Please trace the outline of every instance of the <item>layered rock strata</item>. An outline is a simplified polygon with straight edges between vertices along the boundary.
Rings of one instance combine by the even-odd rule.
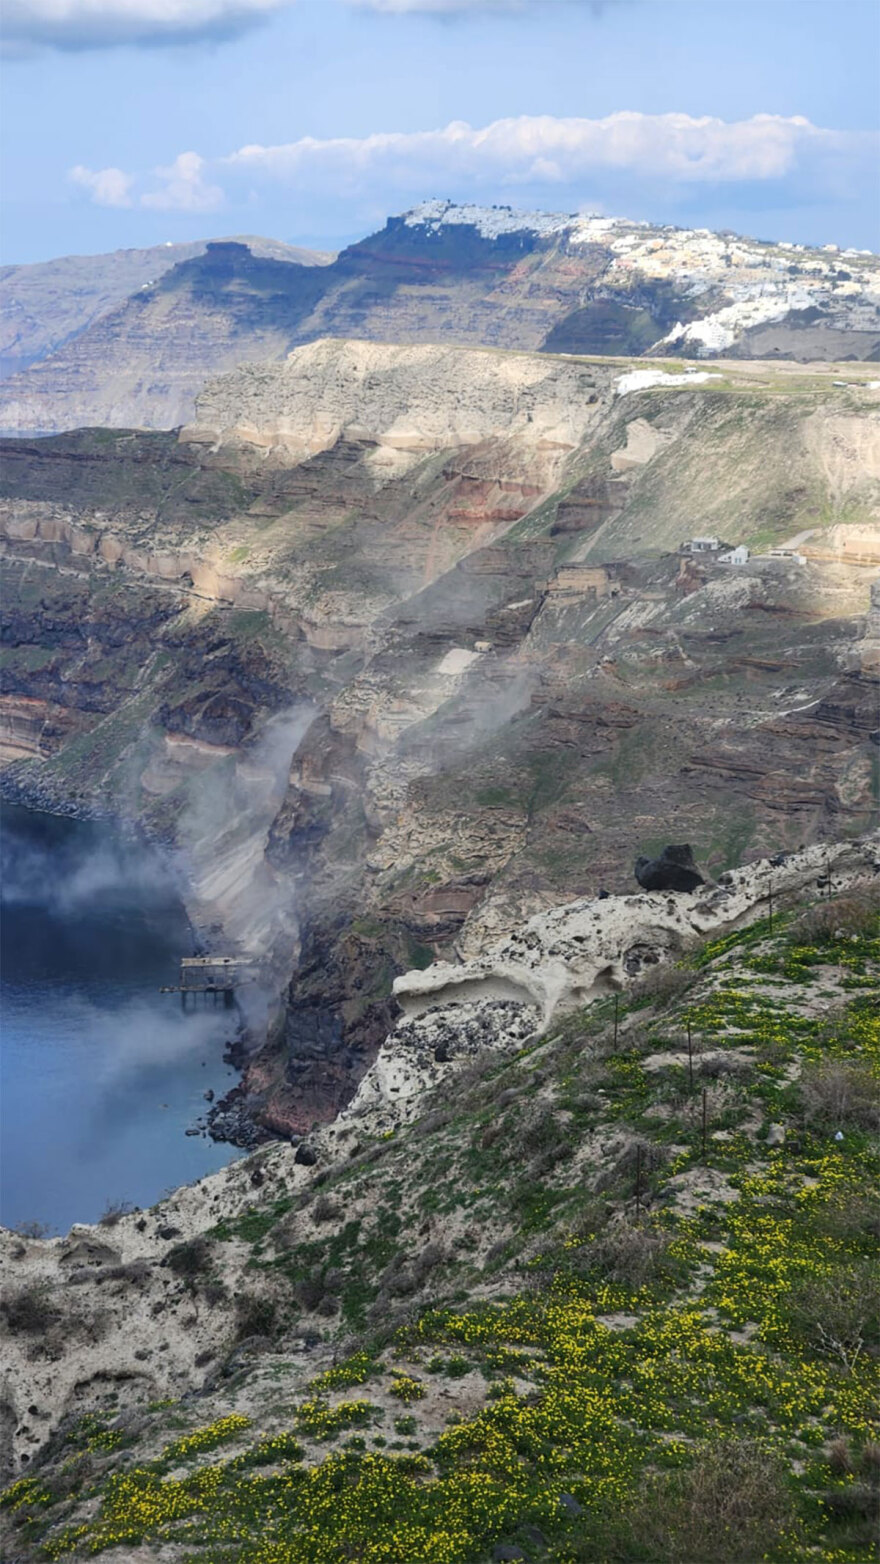
[[[562,354],[761,358],[846,364],[846,376],[859,378],[852,360],[875,362],[880,354],[880,262],[871,253],[757,241],[733,235],[659,227],[619,218],[532,213],[430,202],[389,220],[383,230],[349,247],[333,260],[262,240],[218,241],[192,247],[169,271],[160,260],[129,298],[100,314],[100,303],[119,296],[116,282],[105,288],[104,273],[118,271],[111,256],[94,258],[94,277],[66,265],[82,298],[56,302],[42,268],[17,268],[13,305],[35,295],[43,302],[38,321],[17,314],[10,333],[13,359],[23,364],[55,343],[55,350],[6,382],[0,397],[0,428],[13,432],[58,431],[84,425],[171,427],[192,418],[194,400],[205,380],[246,360],[281,361],[292,348],[328,335],[373,341],[482,347]],[[144,262],[131,259],[132,280]]]

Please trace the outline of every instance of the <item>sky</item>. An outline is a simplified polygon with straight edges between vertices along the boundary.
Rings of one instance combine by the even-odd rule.
[[[880,249],[880,2],[874,0],[75,0],[5,0],[0,243],[4,263],[233,234],[255,234],[332,250],[382,227],[387,216],[436,197],[559,212],[592,211],[802,242]]]

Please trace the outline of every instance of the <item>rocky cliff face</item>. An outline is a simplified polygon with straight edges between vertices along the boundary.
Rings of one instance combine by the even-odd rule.
[[[328,259],[257,240],[213,242],[121,293],[127,266],[99,264],[81,305],[52,303],[48,313],[64,322],[57,336],[29,323],[35,297],[45,318],[45,288],[58,286],[53,272],[19,267],[9,280],[10,353],[40,362],[8,381],[0,395],[0,428],[13,432],[54,431],[85,425],[169,427],[192,419],[195,396],[208,378],[245,360],[281,361],[294,346],[328,335],[384,342],[469,345],[556,353],[876,361],[880,354],[880,269],[871,254],[770,243],[607,218],[565,216],[427,203],[387,222],[385,229],[348,248],[329,265],[310,264]]]
[[[573,898],[629,889],[632,860],[669,840],[694,842],[711,874],[752,855],[857,833],[874,819],[877,692],[870,539],[878,534],[877,395],[866,383],[835,387],[832,374],[723,364],[708,381],[662,367],[646,388],[632,387],[630,368],[515,354],[320,342],[298,349],[285,365],[242,370],[210,387],[185,435],[104,431],[5,444],[1,522],[7,556],[2,659],[5,786],[65,808],[113,807],[135,816],[186,856],[199,923],[264,958],[266,986],[279,1002],[269,1044],[247,1064],[249,1108],[274,1130],[300,1133],[347,1102],[397,1013],[394,976],[436,958],[468,958],[533,914]],[[711,531],[756,550],[744,568],[679,552],[682,537]],[[792,536],[802,538],[793,558],[760,552]]]
[[[505,440],[512,460],[534,471],[536,494],[548,486],[554,455],[558,462],[582,444],[597,419],[597,403],[609,401],[614,378],[605,370],[580,362],[547,361],[531,354],[502,354],[432,346],[404,347],[327,339],[296,349],[284,364],[248,365],[210,383],[197,399],[195,422],[182,430],[181,441],[224,446],[241,444],[262,450],[276,462],[288,464],[326,451],[342,439],[366,441],[377,446],[371,461],[380,479],[428,454]]]

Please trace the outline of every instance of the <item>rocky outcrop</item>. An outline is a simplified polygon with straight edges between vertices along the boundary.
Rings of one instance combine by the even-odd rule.
[[[765,913],[771,893],[778,908],[810,887],[817,891],[827,886],[829,873],[838,891],[880,873],[880,837],[875,835],[860,842],[818,846],[760,861],[723,875],[717,884],[705,885],[689,896],[651,894],[578,901],[537,916],[486,956],[459,965],[440,962],[425,970],[410,972],[395,980],[394,993],[408,1019],[438,1005],[503,999],[537,1008],[543,1028],[561,1011],[623,989],[647,971],[710,933],[737,926]]]
[[[535,355],[498,355],[456,348],[387,345],[325,339],[296,349],[283,364],[250,365],[213,381],[197,399],[195,421],[181,431],[181,441],[214,445],[248,444],[287,464],[328,449],[342,439],[370,440],[377,446],[369,464],[378,471],[393,470],[433,452],[503,437],[520,454],[564,455],[579,446],[596,419],[597,387],[610,387],[610,378],[591,366],[545,361]]]
[[[777,855],[723,875],[717,884],[703,885],[691,896],[647,894],[576,901],[535,916],[503,942],[461,965],[441,962],[395,979],[394,994],[404,1012],[338,1123],[340,1127],[366,1121],[384,1131],[417,1113],[420,1096],[482,1049],[515,1050],[568,1011],[623,992],[653,970],[679,956],[709,935],[721,935],[765,915],[771,904],[778,911],[805,898],[880,883],[880,833],[857,841]]]
[[[33,758],[44,759],[55,753],[76,730],[78,725],[74,714],[64,705],[30,697],[5,693],[0,695],[0,766],[14,760]]]
[[[636,860],[634,872],[639,883],[646,891],[692,892],[705,883],[697,869],[691,847],[687,845],[665,847],[658,857],[651,859],[641,856]]]

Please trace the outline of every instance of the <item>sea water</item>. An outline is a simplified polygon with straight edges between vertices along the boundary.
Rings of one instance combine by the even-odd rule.
[[[179,996],[160,993],[161,986],[177,982],[180,957],[193,952],[193,938],[172,872],[158,853],[104,823],[72,821],[5,805],[0,812],[0,1222],[6,1226],[37,1222],[64,1233],[73,1222],[95,1222],[108,1207],[123,1201],[145,1207],[169,1190],[221,1167],[236,1154],[231,1147],[184,1133],[207,1109],[206,1092],[221,1094],[234,1084],[234,1073],[221,1056],[235,1026],[235,1013],[198,1002],[184,1013]]]

